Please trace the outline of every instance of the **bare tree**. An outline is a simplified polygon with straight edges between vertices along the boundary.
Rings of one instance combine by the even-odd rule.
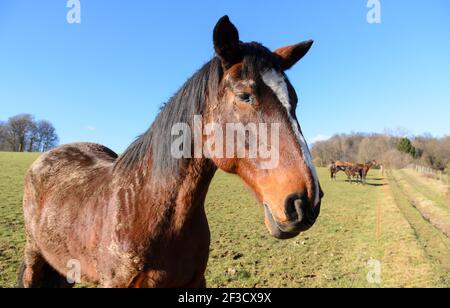
[[[59,140],[59,139],[56,133],[56,129],[54,127],[50,122],[45,120],[42,120],[37,123],[37,128],[38,142],[40,151],[44,152],[48,151],[53,148],[58,144]]]
[[[0,151],[29,152],[36,152],[47,151],[58,145],[59,138],[56,133],[54,126],[48,121],[43,120],[39,121],[35,121],[33,116],[26,114],[22,114],[10,118],[7,123],[0,122]]]
[[[418,137],[413,140],[413,145],[417,148],[421,155],[419,159],[419,163],[430,167],[436,169],[440,170],[444,170],[450,161],[450,137],[438,139],[426,135],[424,136]]]
[[[9,142],[14,151],[19,152],[23,152],[26,150],[26,146],[27,136],[32,128],[34,120],[33,116],[27,114],[23,114],[12,117],[8,120],[7,128],[7,142]]]
[[[402,139],[408,132],[403,129],[395,129],[397,130],[387,131],[390,135],[353,133],[349,134],[336,135],[326,141],[318,142],[314,144],[311,150],[316,162],[320,162],[321,165],[329,164],[332,160],[342,160],[363,163],[374,159],[381,163],[384,163],[387,168],[402,168],[413,162],[436,169],[445,170],[448,166],[450,162],[450,137],[438,138],[427,135],[416,137],[411,137],[412,145],[415,149],[414,153],[402,153],[398,149]]]
[[[7,142],[8,130],[6,123],[2,122],[0,122],[0,151],[10,151],[11,149],[11,147],[9,143]]]
[[[40,135],[39,137],[38,123],[33,122],[29,129],[26,137],[27,141],[27,151],[30,152],[38,152],[40,151],[39,144]]]

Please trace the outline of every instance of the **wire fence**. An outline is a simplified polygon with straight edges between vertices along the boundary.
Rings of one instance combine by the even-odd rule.
[[[442,171],[433,169],[429,167],[422,166],[414,164],[409,166],[409,168],[414,170],[419,173],[442,182],[443,184],[450,185],[450,174],[448,174]]]

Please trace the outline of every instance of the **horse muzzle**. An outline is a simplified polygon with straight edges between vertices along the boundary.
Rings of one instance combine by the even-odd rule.
[[[290,194],[286,200],[284,206],[284,211],[288,220],[281,222],[275,217],[269,204],[264,204],[265,214],[265,223],[271,235],[278,239],[290,239],[296,237],[302,232],[306,231],[314,225],[320,213],[321,202],[314,206],[309,202],[303,198],[300,193]]]

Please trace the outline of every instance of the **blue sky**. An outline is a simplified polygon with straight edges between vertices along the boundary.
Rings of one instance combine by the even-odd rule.
[[[315,45],[303,61],[287,73],[301,98],[297,113],[304,133],[310,142],[318,136],[352,131],[381,132],[386,128],[405,127],[415,134],[430,133],[439,137],[450,133],[450,2],[446,0],[381,0],[382,24],[367,24],[367,0],[334,1],[330,0],[292,1],[239,0],[219,1],[145,1],[81,0],[81,24],[67,24],[66,0],[0,0],[0,120],[19,113],[30,113],[41,119],[49,119],[56,127],[62,143],[81,141],[100,142],[120,152],[139,134],[149,127],[160,107],[199,67],[213,56],[212,30],[218,18],[227,13],[239,29],[242,41],[258,41],[273,49],[308,39],[315,39]]]

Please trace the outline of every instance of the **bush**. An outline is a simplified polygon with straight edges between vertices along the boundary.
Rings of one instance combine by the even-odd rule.
[[[322,159],[319,157],[318,157],[313,160],[313,164],[317,167],[324,167]]]
[[[383,161],[385,165],[388,169],[401,169],[406,167],[412,162],[412,158],[409,154],[403,153],[395,149],[392,149],[388,151],[383,155]]]

